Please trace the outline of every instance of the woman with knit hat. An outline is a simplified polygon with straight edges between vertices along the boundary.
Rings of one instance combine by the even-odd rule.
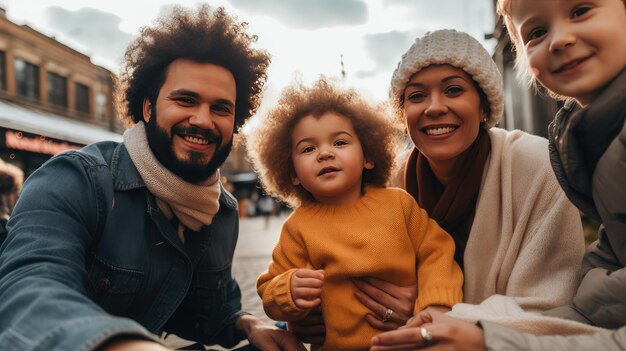
[[[510,296],[526,311],[542,311],[565,303],[571,299],[578,282],[577,275],[584,251],[582,227],[578,211],[567,199],[554,176],[549,161],[547,140],[519,131],[508,131],[494,127],[503,114],[503,91],[501,75],[491,57],[478,41],[467,34],[452,30],[438,30],[419,37],[402,57],[392,78],[390,95],[398,117],[402,119],[414,145],[403,169],[403,186],[417,201],[454,239],[456,246],[455,258],[464,272],[464,302],[477,305],[494,294]],[[360,290],[356,297],[373,312],[367,318],[369,323],[381,330],[397,329],[401,324],[382,323],[375,316],[388,309],[407,320],[415,297],[415,288],[397,287],[381,280],[355,281]],[[312,329],[294,330],[303,334],[313,334]]]

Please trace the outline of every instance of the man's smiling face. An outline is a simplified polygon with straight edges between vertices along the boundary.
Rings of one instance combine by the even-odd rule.
[[[231,72],[220,66],[186,60],[176,60],[169,65],[164,82],[160,89],[154,107],[147,99],[144,103],[144,119],[147,124],[147,137],[151,148],[157,159],[167,168],[180,177],[190,182],[198,182],[211,176],[225,160],[231,150],[235,116],[236,84]]]

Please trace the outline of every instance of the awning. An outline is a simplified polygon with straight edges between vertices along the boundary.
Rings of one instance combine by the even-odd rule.
[[[249,183],[256,182],[258,179],[256,173],[250,172],[249,173],[245,173],[227,174],[225,175],[228,179],[231,182],[236,183],[240,182]]]
[[[0,126],[11,129],[18,130],[47,137],[85,145],[95,142],[109,140],[120,142],[122,141],[122,135],[110,131],[94,125],[83,122],[73,120],[55,114],[39,111],[8,102],[0,100]]]

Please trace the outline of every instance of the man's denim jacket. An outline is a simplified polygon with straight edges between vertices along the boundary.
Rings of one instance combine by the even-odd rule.
[[[3,351],[16,350],[92,350],[114,336],[152,338],[162,332],[174,333],[184,338],[207,344],[220,343],[228,348],[240,340],[233,323],[241,316],[241,293],[236,282],[231,276],[231,264],[238,233],[238,217],[236,200],[222,188],[220,209],[209,226],[196,233],[185,233],[185,244],[180,240],[174,226],[159,210],[132,162],[124,145],[112,142],[102,142],[55,156],[34,173],[26,182],[9,224],[8,238],[0,250],[0,347]]]

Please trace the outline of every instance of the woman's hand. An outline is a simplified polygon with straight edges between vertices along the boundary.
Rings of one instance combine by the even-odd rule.
[[[361,278],[352,280],[358,290],[355,295],[358,300],[372,312],[367,314],[365,318],[368,323],[376,329],[385,331],[390,330],[394,330],[406,323],[408,319],[412,317],[414,305],[417,295],[417,285],[402,287],[393,284],[379,279],[371,278]],[[385,323],[382,319],[386,319]],[[391,310],[391,313],[387,310]]]
[[[451,308],[447,306],[436,305],[432,305],[425,308],[425,309],[415,315],[418,315],[422,313],[426,313],[427,315],[434,311],[435,312],[444,313],[444,314],[450,311],[452,309]]]
[[[406,325],[397,330],[382,333],[372,338],[372,346],[369,351],[414,350],[448,350],[471,351],[482,351],[486,349],[483,330],[475,325],[448,316],[434,309],[425,309],[417,314]]]

